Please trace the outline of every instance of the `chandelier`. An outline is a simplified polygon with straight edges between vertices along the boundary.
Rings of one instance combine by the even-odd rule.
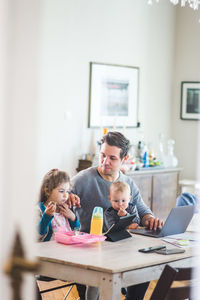
[[[190,6],[188,7],[194,8],[192,9],[197,10],[200,4],[200,0],[180,0],[181,6],[183,7],[187,4]],[[175,5],[177,5],[179,2],[179,0],[171,0],[169,1]],[[148,4],[152,5],[153,4],[153,0],[148,0]],[[156,0],[156,2],[159,2],[159,0]]]

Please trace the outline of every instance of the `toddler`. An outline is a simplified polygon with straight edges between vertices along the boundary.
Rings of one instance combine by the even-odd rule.
[[[65,227],[67,231],[71,231],[70,230],[80,226],[79,222],[73,211],[69,208],[66,202],[68,198],[70,190],[70,180],[69,176],[66,172],[56,169],[52,169],[45,175],[40,189],[39,203],[40,213],[40,219],[38,227],[39,235],[40,235],[39,240],[42,241],[48,241],[53,239],[53,234],[57,229],[59,227]]]
[[[131,197],[130,192],[130,186],[125,182],[118,181],[111,184],[109,192],[109,198],[111,205],[111,207],[107,208],[104,213],[104,220],[105,232],[109,229],[111,225],[117,223],[120,218],[121,217],[129,215],[134,215],[133,218],[132,222],[129,226],[129,229],[133,229],[137,228],[139,223],[140,223],[140,219],[136,208],[135,205],[130,202]]]
[[[134,229],[137,228],[139,223],[140,223],[140,219],[136,208],[130,201],[131,197],[130,192],[130,187],[127,183],[118,181],[113,183],[112,183],[109,190],[109,198],[111,205],[111,207],[107,208],[104,213],[104,231],[107,231],[113,224],[117,223],[120,218],[120,217],[128,215],[134,215],[133,218],[132,222],[129,226],[130,229]],[[99,299],[99,295],[98,288],[96,287],[89,286],[87,287],[86,296],[86,300],[97,300]],[[130,286],[131,290],[132,286]]]

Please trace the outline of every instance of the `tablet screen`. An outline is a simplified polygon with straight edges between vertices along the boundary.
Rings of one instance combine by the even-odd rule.
[[[127,215],[129,216],[120,217],[119,221],[111,226],[104,234],[116,232],[126,229],[126,227],[130,225],[132,223],[133,219],[136,216],[134,215]]]

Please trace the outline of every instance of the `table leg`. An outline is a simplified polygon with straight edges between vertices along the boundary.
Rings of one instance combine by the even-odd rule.
[[[121,275],[119,274],[106,274],[102,276],[101,280],[101,284],[99,288],[100,296],[99,295],[99,300],[120,300],[121,298]]]

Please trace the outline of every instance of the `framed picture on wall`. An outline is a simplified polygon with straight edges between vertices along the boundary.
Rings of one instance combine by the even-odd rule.
[[[200,82],[182,82],[181,85],[181,119],[186,120],[200,120]]]
[[[90,62],[90,76],[89,99],[89,106],[88,127],[138,127],[138,101],[139,79],[139,68],[136,67]]]

